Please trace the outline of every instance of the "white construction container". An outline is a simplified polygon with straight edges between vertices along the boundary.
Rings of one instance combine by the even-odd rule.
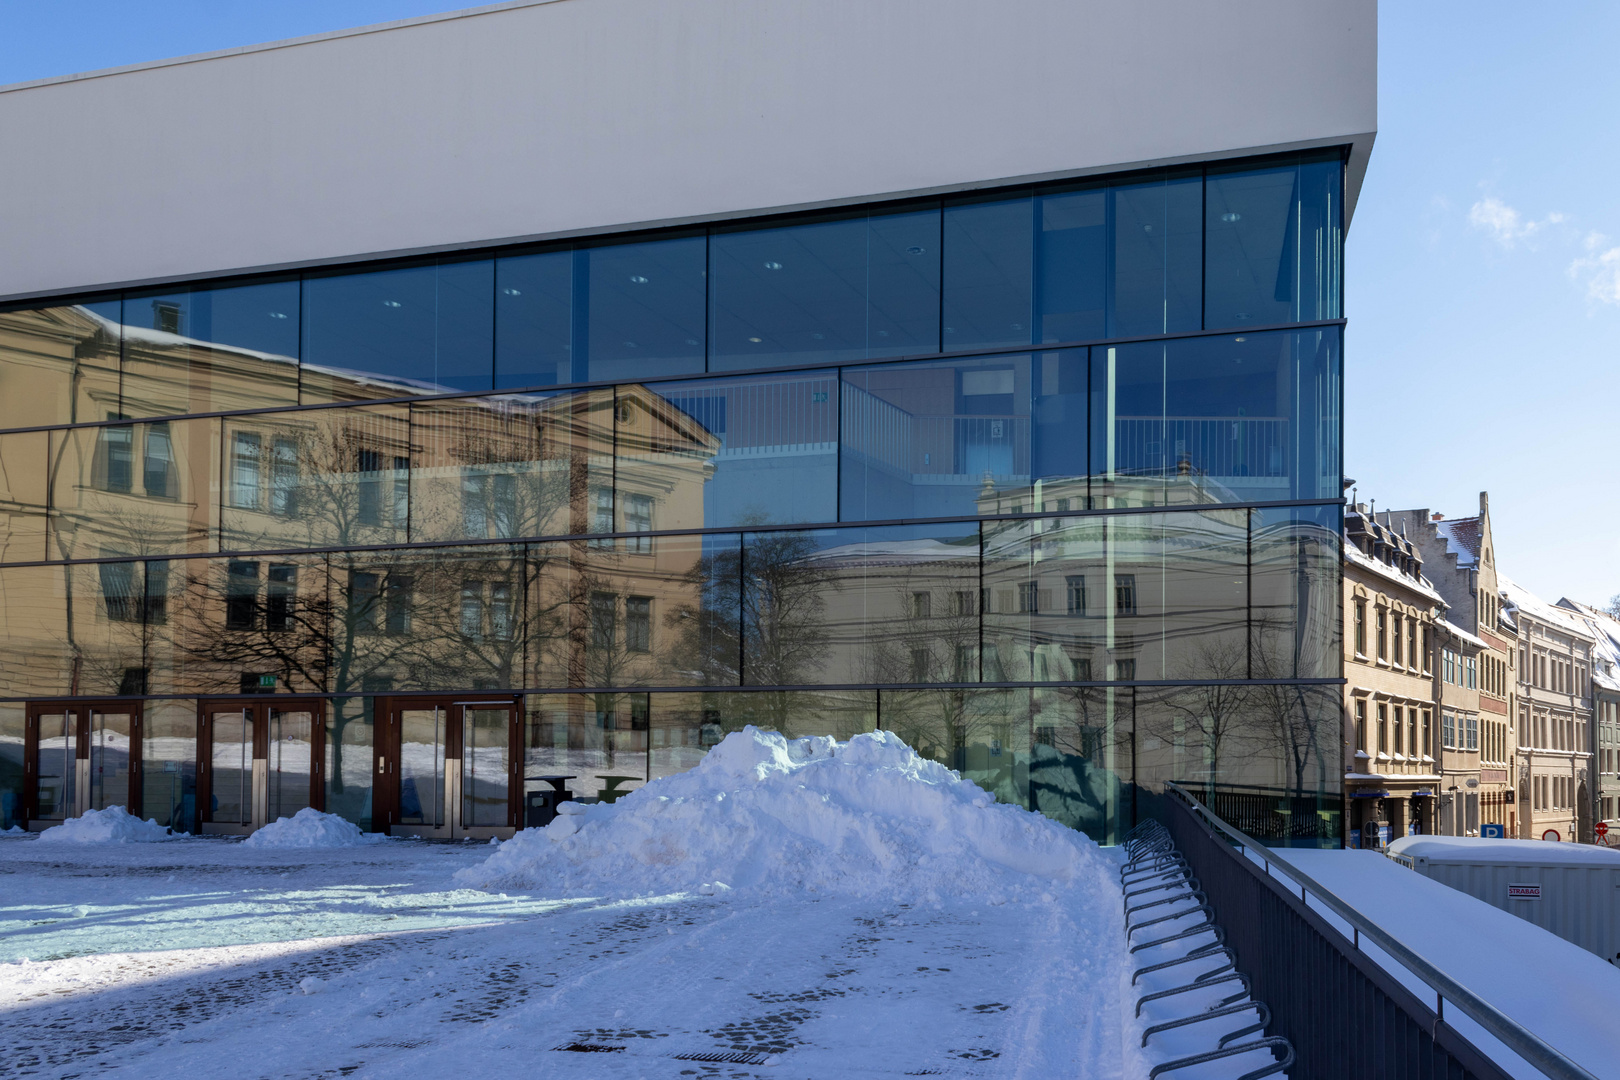
[[[1390,845],[1387,856],[1431,878],[1509,912],[1596,954],[1612,964],[1620,965],[1620,851],[1586,845],[1529,840],[1423,836],[1402,837]]]

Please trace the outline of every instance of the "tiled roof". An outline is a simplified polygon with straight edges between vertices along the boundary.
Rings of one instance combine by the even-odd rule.
[[[1459,567],[1472,567],[1477,564],[1480,552],[1481,528],[1481,519],[1476,516],[1471,518],[1449,519],[1433,522],[1439,535],[1446,540],[1448,552],[1456,554]]]

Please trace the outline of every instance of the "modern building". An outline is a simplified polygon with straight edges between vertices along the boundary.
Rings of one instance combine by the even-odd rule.
[[[1396,837],[1435,832],[1444,813],[1440,756],[1450,744],[1436,739],[1436,628],[1444,626],[1445,602],[1425,577],[1419,550],[1403,535],[1377,519],[1367,504],[1357,503],[1346,509],[1344,544],[1345,781],[1347,844],[1380,850]]]
[[[116,803],[181,829],[242,833],[308,804],[396,834],[498,836],[544,817],[550,791],[606,799],[695,762],[728,731],[752,722],[802,736],[888,728],[1007,799],[1114,840],[1167,780],[1186,781],[1251,829],[1320,844],[1340,838],[1342,247],[1376,125],[1374,4],[1062,0],[556,0],[510,4],[0,89],[0,127],[27,152],[0,179],[0,826],[37,827]]]
[[[1487,493],[1481,491],[1477,515],[1454,519],[1428,509],[1394,511],[1389,518],[1418,547],[1431,580],[1447,604],[1436,661],[1442,787],[1438,828],[1445,835],[1478,835],[1482,824],[1502,825],[1505,836],[1516,836],[1521,813],[1515,775],[1519,741],[1514,725],[1516,693],[1516,630],[1500,599],[1497,561]]]
[[[1595,820],[1608,826],[1599,841],[1611,844],[1620,843],[1620,620],[1609,612],[1564,597],[1557,606],[1577,612],[1595,640],[1591,673],[1591,687],[1593,715],[1592,748],[1595,758],[1596,787],[1593,793]]]
[[[1518,631],[1518,691],[1521,799],[1520,838],[1591,842],[1596,783],[1593,726],[1592,671],[1596,642],[1586,622],[1575,611],[1545,602],[1504,575],[1499,577],[1504,610]]]

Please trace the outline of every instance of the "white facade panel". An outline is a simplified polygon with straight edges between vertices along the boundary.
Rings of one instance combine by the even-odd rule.
[[[0,174],[0,299],[113,285],[678,222],[1312,145],[1353,144],[1348,202],[1352,206],[1376,124],[1376,2],[1256,0],[1219,4],[1198,0],[555,0],[512,4],[290,42],[0,89],[0,135],[13,160]]]
[[[1536,841],[1408,837],[1391,846],[1390,856],[1428,877],[1517,916],[1599,956],[1620,967],[1620,853],[1586,846]]]

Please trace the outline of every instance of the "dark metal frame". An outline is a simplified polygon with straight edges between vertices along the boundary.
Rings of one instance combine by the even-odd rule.
[[[213,765],[211,716],[221,712],[246,712],[251,714],[252,760],[269,759],[269,710],[294,711],[302,706],[312,713],[309,806],[317,810],[325,810],[325,747],[327,727],[326,702],[320,695],[304,694],[271,695],[204,696],[198,700],[196,716],[196,789],[197,825],[212,824]]]
[[[1598,1080],[1592,1075],[1427,961],[1306,874],[1218,818],[1180,785],[1167,783],[1165,818],[1177,845],[1186,856],[1227,932],[1227,940],[1253,978],[1255,996],[1273,1004],[1273,1029],[1297,1047],[1300,1076],[1349,1080],[1393,1076],[1510,1080],[1514,1074],[1484,1054],[1444,1019],[1448,1002],[1532,1066],[1555,1080]],[[1396,973],[1385,969],[1360,947],[1363,936],[1435,993],[1431,1009]],[[1323,908],[1351,927],[1350,938],[1321,914]],[[1290,881],[1286,884],[1270,871],[1274,863]]]
[[[127,801],[137,809],[141,806],[143,771],[142,744],[144,711],[142,698],[91,698],[28,699],[25,712],[23,789],[19,816],[25,827],[31,822],[43,820],[38,817],[39,721],[41,715],[59,712],[72,715],[75,731],[75,762],[90,759],[91,714],[101,712],[130,716],[131,727],[127,777],[128,787]]]

